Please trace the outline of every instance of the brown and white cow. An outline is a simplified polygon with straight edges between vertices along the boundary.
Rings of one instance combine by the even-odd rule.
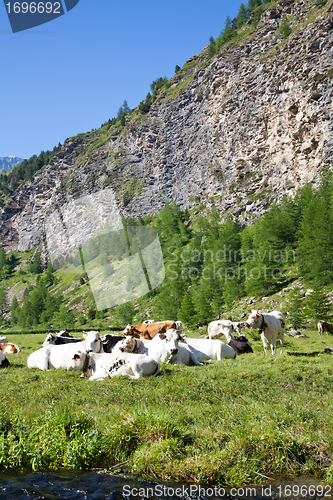
[[[259,329],[263,343],[264,347],[264,355],[267,355],[267,350],[268,342],[271,342],[272,355],[276,355],[276,348],[277,340],[279,340],[281,348],[280,354],[283,350],[283,342],[285,330],[285,321],[284,317],[282,313],[278,311],[274,311],[269,313],[260,313],[254,309],[245,323],[245,328],[254,328]]]
[[[176,321],[166,321],[164,322],[158,322],[149,324],[127,325],[122,333],[125,336],[131,335],[137,338],[142,338],[150,340],[154,338],[157,334],[161,333],[165,333],[168,329],[177,329]]]
[[[321,320],[321,321],[318,322],[318,331],[319,335],[324,334],[325,330],[327,335],[329,335],[327,334],[333,335],[333,326],[332,324]]]
[[[12,343],[1,343],[0,346],[0,351],[1,351],[5,354],[10,354],[19,353],[20,351],[20,349],[16,344]]]

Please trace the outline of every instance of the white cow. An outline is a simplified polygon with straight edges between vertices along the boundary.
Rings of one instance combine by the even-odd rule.
[[[163,333],[157,334],[151,341],[149,348],[149,355],[153,357],[157,361],[159,361],[174,364],[182,364],[189,365],[191,361],[198,366],[201,364],[196,357],[194,352],[186,346],[181,343],[180,344],[181,336],[176,329],[170,329]]]
[[[217,339],[216,340],[206,339],[198,339],[190,338],[186,337],[185,341],[181,343],[181,345],[190,346],[191,350],[195,355],[198,361],[213,360],[221,360],[225,358],[229,358],[236,359],[236,353],[234,349],[228,345]]]
[[[42,370],[62,368],[66,368],[66,366],[78,349],[78,343],[70,343],[72,344],[55,345],[49,344],[32,353],[27,360],[27,364],[28,368],[38,368]],[[91,331],[83,334],[86,339],[80,343],[80,350],[87,351],[100,352],[102,349],[102,344],[100,339],[99,332]]]
[[[232,322],[233,330],[237,332],[240,337],[241,333],[242,328],[244,328],[244,323],[240,322]]]
[[[256,310],[252,310],[251,314],[245,323],[245,328],[255,328],[260,330],[264,348],[264,355],[267,355],[267,350],[268,342],[271,342],[272,355],[276,355],[276,348],[277,340],[281,341],[280,342],[281,349],[280,353],[284,352],[283,351],[283,344],[285,329],[285,321],[284,317],[282,313],[278,311],[274,311],[269,313],[260,313]]]
[[[229,320],[219,320],[211,322],[208,326],[208,331],[209,339],[215,339],[220,337],[224,334],[229,342],[232,338],[231,333],[234,329],[233,324],[233,322]]]
[[[82,371],[88,377],[90,381],[97,380],[101,380],[108,377],[112,377],[120,375],[124,375],[129,377],[135,379],[150,375],[156,376],[159,372],[161,366],[154,359],[146,355],[136,354],[126,354],[121,357],[116,356],[112,353],[83,353],[79,351],[73,357],[67,365],[66,370]]]

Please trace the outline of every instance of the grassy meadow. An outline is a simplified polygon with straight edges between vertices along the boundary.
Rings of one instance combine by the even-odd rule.
[[[44,372],[26,367],[27,356],[39,347],[45,338],[45,334],[8,334],[8,340],[17,343],[21,348],[20,354],[8,356],[11,366],[1,370],[0,409],[0,467],[41,469],[66,467],[83,469],[101,467],[114,472],[129,471],[146,477],[225,485],[255,484],[263,481],[262,475],[270,477],[305,475],[333,482],[333,433],[333,403],[332,399],[333,373],[332,355],[323,352],[325,347],[333,347],[333,337],[319,337],[317,332],[305,331],[309,338],[285,337],[285,348],[282,355],[264,357],[262,343],[257,331],[251,330],[247,333],[253,344],[254,354],[247,354],[232,360],[215,361],[200,367],[162,364],[161,372],[157,377],[135,380],[121,377],[95,382],[80,378],[79,373],[56,370]],[[191,336],[199,337],[199,333],[187,332]]]

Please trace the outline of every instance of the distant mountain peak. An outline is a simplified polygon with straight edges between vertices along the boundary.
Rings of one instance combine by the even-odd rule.
[[[6,157],[0,157],[0,170],[4,169],[4,170],[8,171],[12,169],[15,166],[23,161],[23,159],[16,156],[8,156]]]

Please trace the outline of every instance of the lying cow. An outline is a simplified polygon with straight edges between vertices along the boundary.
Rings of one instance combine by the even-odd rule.
[[[228,343],[229,346],[233,348],[236,352],[237,356],[238,355],[246,353],[253,353],[253,350],[251,346],[252,345],[244,335],[242,335],[236,338],[232,338]]]
[[[128,354],[120,358],[108,353],[88,353],[76,352],[65,369],[69,370],[81,371],[88,377],[90,381],[97,380],[101,380],[105,378],[121,375],[125,375],[131,378],[136,379],[149,375],[156,376],[160,369],[159,363],[149,356],[137,354]]]
[[[6,358],[2,351],[0,351],[0,368],[4,368],[9,366],[10,364],[8,360]]]
[[[148,324],[128,325],[125,328],[122,333],[125,336],[129,335],[133,336],[137,338],[144,338],[150,340],[155,337],[159,333],[165,333],[169,329],[177,329],[177,324],[173,321],[166,321],[164,322],[160,322]]]
[[[27,364],[28,368],[38,368],[42,370],[62,368],[66,368],[67,365],[79,348],[77,343],[70,343],[72,344],[54,345],[50,344],[41,348],[30,355],[27,360]],[[102,348],[99,332],[93,331],[82,334],[86,337],[80,344],[80,350],[85,351],[100,352]]]
[[[118,335],[107,334],[101,337],[102,343],[103,352],[108,353],[112,353],[117,345],[118,344],[122,341],[123,337]]]
[[[18,353],[20,352],[20,348],[16,344],[6,342],[8,343],[1,343],[0,346],[0,351],[5,354],[11,354]]]
[[[49,333],[46,337],[45,341],[43,342],[42,347],[49,345],[60,345],[74,343],[80,342],[86,340],[83,338],[77,338],[65,335]]]
[[[328,334],[333,335],[333,325],[330,323],[323,321],[319,321],[318,324],[318,331],[319,335],[324,334],[325,330],[326,332],[327,336]]]
[[[142,354],[148,355],[150,345],[151,341],[149,340],[143,339],[139,339],[129,336],[127,336],[118,344],[118,348],[120,352],[125,352],[129,353]]]
[[[149,347],[149,355],[153,357],[156,361],[159,361],[174,364],[182,364],[189,365],[191,362],[198,366],[201,365],[192,349],[180,343],[181,336],[176,329],[170,329],[163,333],[157,334],[152,340]]]
[[[236,353],[234,349],[228,345],[217,339],[213,340],[209,339],[197,339],[185,337],[187,338],[179,345],[181,345],[187,348],[190,347],[191,352],[195,354],[197,361],[214,360],[221,360],[225,358],[229,358],[236,359]]]
[[[264,349],[264,355],[268,354],[267,353],[268,342],[271,342],[272,355],[276,355],[276,348],[277,340],[281,341],[280,342],[281,349],[280,353],[284,352],[283,351],[283,344],[285,329],[285,321],[284,317],[282,313],[278,311],[274,311],[270,313],[260,313],[257,311],[253,310],[245,323],[245,328],[254,328],[259,329],[263,343]]]

